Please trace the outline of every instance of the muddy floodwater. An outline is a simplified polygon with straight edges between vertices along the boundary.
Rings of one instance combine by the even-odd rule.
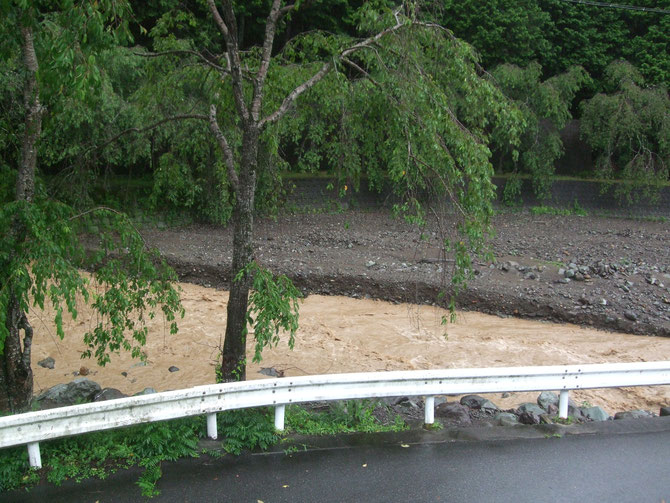
[[[271,367],[287,376],[373,371],[630,362],[670,360],[670,338],[652,337],[608,332],[567,325],[498,317],[471,312],[458,312],[458,322],[444,326],[441,321],[445,311],[434,307],[337,297],[312,295],[303,300],[300,310],[300,328],[292,352],[284,341],[277,347],[265,351],[261,364],[249,364],[247,379],[268,378],[258,370]],[[79,358],[83,350],[82,335],[95,323],[89,311],[81,308],[77,320],[65,320],[66,339],[59,341],[48,313],[32,312],[31,319],[36,333],[33,349],[33,363],[51,355],[55,360],[55,369],[51,370],[34,365],[36,394],[56,384],[75,379],[80,370],[103,387],[116,388],[129,395],[148,387],[163,391],[213,383],[215,365],[225,329],[227,292],[189,284],[181,284],[186,315],[180,323],[180,333],[171,336],[161,319],[152,320],[146,351],[148,358],[145,365],[125,354],[112,357],[112,362],[102,369],[92,361]],[[572,392],[571,397],[578,403],[586,402],[601,406],[611,414],[618,411],[642,408],[658,413],[659,406],[670,404],[670,387],[659,387],[615,389]],[[538,393],[518,393],[504,399],[498,394],[488,396],[501,408],[512,408],[525,401],[534,401]],[[251,361],[253,341],[249,341],[248,352]],[[180,368],[175,372],[168,371],[171,365]]]

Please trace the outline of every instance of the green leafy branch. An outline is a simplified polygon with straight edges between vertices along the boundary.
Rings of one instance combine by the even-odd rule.
[[[239,281],[246,275],[253,277],[252,290],[250,294],[247,315],[248,324],[252,326],[256,343],[254,352],[253,361],[260,362],[262,350],[266,347],[274,347],[280,342],[280,332],[288,332],[289,336],[288,341],[289,348],[293,349],[295,338],[295,334],[298,328],[298,314],[299,304],[298,299],[302,297],[301,293],[285,275],[274,276],[271,271],[260,266],[254,261],[249,264],[237,274],[234,281]]]

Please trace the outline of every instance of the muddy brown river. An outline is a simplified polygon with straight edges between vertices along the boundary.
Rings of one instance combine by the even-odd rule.
[[[264,367],[272,367],[287,376],[370,371],[626,362],[670,360],[670,339],[608,332],[568,325],[499,317],[470,312],[459,312],[457,323],[444,326],[440,323],[445,310],[434,307],[312,295],[303,300],[300,310],[300,327],[293,352],[284,341],[278,347],[265,351],[261,364],[249,364],[247,371],[247,379],[267,378],[258,371]],[[161,391],[214,383],[214,370],[225,327],[228,292],[182,283],[185,318],[181,320],[179,333],[171,336],[160,318],[152,321],[146,351],[148,359],[145,365],[125,354],[112,357],[112,362],[103,368],[97,367],[93,360],[81,360],[82,336],[94,322],[90,312],[81,308],[77,320],[65,320],[65,340],[59,340],[47,313],[31,312],[31,320],[36,332],[33,349],[34,363],[50,355],[57,363],[52,371],[34,365],[36,393],[54,385],[74,379],[83,365],[91,371],[87,377],[106,387],[116,388],[129,395],[150,386]],[[581,391],[570,393],[573,400],[601,406],[611,414],[618,411],[642,408],[658,413],[659,406],[670,404],[670,386]],[[498,394],[488,397],[501,408],[513,408],[525,401],[534,401],[538,393],[518,393],[504,399]],[[253,341],[249,341],[248,353],[251,360]],[[168,372],[170,366],[178,366],[179,372]]]

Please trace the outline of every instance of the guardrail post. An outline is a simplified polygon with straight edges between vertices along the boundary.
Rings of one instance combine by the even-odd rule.
[[[275,407],[275,418],[274,416],[275,429],[279,431],[284,431],[285,413],[285,406],[286,405],[282,404]]]
[[[569,395],[569,390],[561,390],[560,394],[559,405],[559,417],[563,419],[567,419],[568,415]]]
[[[38,441],[27,445],[28,450],[29,462],[30,467],[39,469],[42,468],[41,457],[40,450]]]
[[[425,417],[424,422],[428,425],[434,423],[434,410],[435,396],[429,396],[425,398],[425,403],[424,412]]]
[[[208,438],[216,440],[218,436],[216,416],[216,413],[207,414],[207,434]]]

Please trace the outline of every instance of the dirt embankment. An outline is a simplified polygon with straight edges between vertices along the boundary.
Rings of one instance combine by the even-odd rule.
[[[622,332],[670,336],[670,225],[666,223],[596,217],[533,215],[522,213],[507,213],[495,216],[493,246],[496,262],[475,261],[475,276],[458,300],[459,308],[493,314],[571,323]],[[440,236],[435,225],[420,230],[392,217],[386,211],[351,211],[337,214],[307,214],[284,216],[276,220],[261,220],[257,223],[255,244],[258,260],[275,272],[287,274],[306,293],[374,298],[396,302],[434,303],[447,282],[451,264],[440,256]],[[177,270],[182,280],[222,288],[227,287],[230,276],[232,234],[229,228],[192,226],[186,228],[147,232],[148,242],[158,247]]]

